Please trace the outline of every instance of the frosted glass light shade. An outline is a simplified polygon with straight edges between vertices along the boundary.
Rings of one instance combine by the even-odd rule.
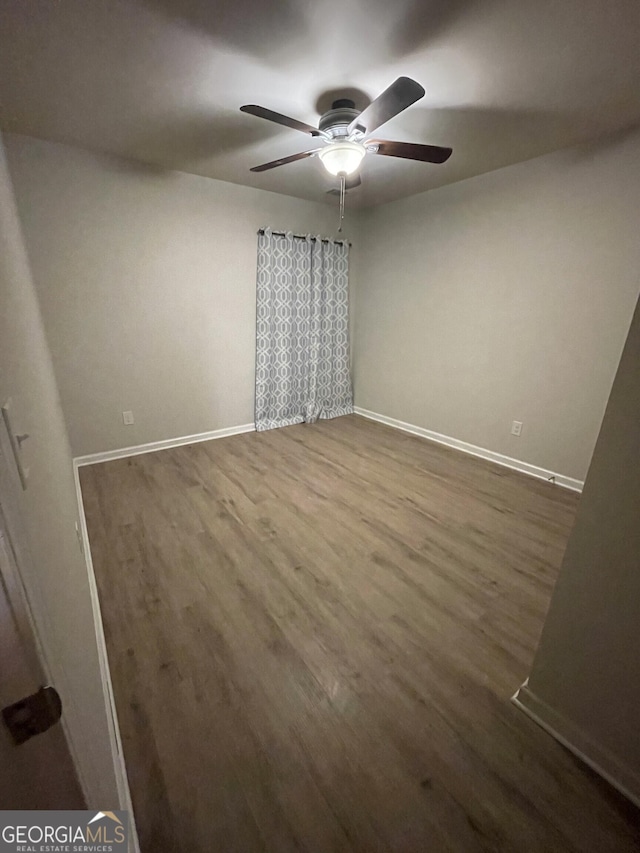
[[[348,141],[343,141],[329,144],[319,152],[319,156],[325,168],[330,174],[338,176],[342,174],[349,175],[356,171],[360,165],[366,151],[365,147],[359,143]]]

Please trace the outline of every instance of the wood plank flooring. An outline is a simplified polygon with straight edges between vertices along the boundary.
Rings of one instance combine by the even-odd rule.
[[[124,748],[143,853],[240,853],[438,851],[629,851],[640,847],[637,811],[508,702],[528,673],[577,504],[573,493],[354,416],[319,423],[237,436],[82,468],[81,481]]]

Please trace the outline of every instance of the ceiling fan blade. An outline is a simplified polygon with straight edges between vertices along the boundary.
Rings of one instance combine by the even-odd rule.
[[[283,165],[310,157],[320,150],[320,148],[307,151],[285,157],[254,167],[249,170],[252,172],[260,172],[275,168]]]
[[[319,136],[320,132],[317,128],[297,120],[257,105],[244,105],[240,107],[241,111],[279,124],[314,136]]]
[[[451,148],[423,144],[376,140],[368,140],[364,143],[367,147],[372,146],[376,146],[376,150],[370,152],[376,154],[426,162],[440,164],[448,160],[452,153]]]
[[[359,129],[364,133],[370,133],[414,103],[425,95],[425,90],[420,84],[408,77],[399,77],[361,113],[349,125],[348,131],[350,135],[354,130]]]

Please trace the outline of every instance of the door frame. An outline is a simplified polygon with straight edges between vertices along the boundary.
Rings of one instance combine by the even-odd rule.
[[[55,685],[46,645],[42,640],[37,614],[32,605],[24,575],[33,573],[33,558],[18,501],[18,497],[25,481],[19,472],[14,448],[9,431],[11,425],[0,416],[0,531],[5,559],[0,563],[0,584],[11,612],[17,637],[24,660],[25,680],[33,680],[34,691],[40,686]],[[63,711],[60,723],[79,785],[86,803],[88,792],[77,750],[73,732]]]
[[[42,641],[36,612],[31,605],[24,578],[34,566],[18,502],[21,486],[5,419],[0,416],[0,521],[8,553],[8,572],[3,572],[2,582],[15,618],[17,628],[23,638],[25,651],[34,672],[42,675],[46,683],[52,683],[46,647]],[[130,821],[130,851],[140,853],[139,844],[114,698],[96,581],[92,561],[77,464],[73,459],[73,472],[79,523],[77,530],[87,572],[98,657],[109,733],[110,747],[118,795],[118,808],[128,812]],[[78,757],[73,728],[63,711],[61,723],[85,801],[89,804],[90,796]]]

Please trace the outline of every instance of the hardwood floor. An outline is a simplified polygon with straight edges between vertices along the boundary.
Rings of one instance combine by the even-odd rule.
[[[578,500],[573,493],[354,416],[316,424],[242,435],[82,468],[81,481],[123,742],[143,853],[196,852],[381,851],[628,851],[640,846],[636,810],[508,702],[528,673]]]

